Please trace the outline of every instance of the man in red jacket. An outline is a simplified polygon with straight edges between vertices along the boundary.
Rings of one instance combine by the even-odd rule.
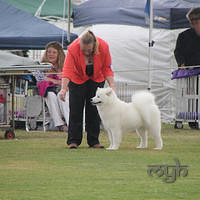
[[[104,87],[105,80],[108,82],[109,86],[115,90],[114,86],[113,73],[111,67],[111,58],[108,45],[105,41],[100,38],[96,37],[91,31],[87,31],[82,37],[75,40],[68,48],[67,55],[65,59],[62,75],[62,87],[60,93],[60,98],[65,101],[65,93],[69,90],[70,115],[69,120],[68,138],[67,143],[70,149],[72,148],[76,148],[80,145],[82,140],[83,122],[83,111],[85,105],[85,119],[87,136],[87,140],[89,147],[96,148],[104,148],[100,144],[98,139],[100,131],[100,119],[98,113],[97,108],[91,104],[91,98],[94,97],[97,89],[97,87]]]

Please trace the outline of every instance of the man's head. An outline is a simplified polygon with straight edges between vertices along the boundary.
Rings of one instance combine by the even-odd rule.
[[[81,37],[80,44],[80,46],[81,50],[85,56],[89,56],[93,54],[96,50],[97,46],[97,40],[94,34],[92,33],[94,32],[88,31]]]
[[[189,20],[191,26],[200,37],[200,8],[192,8],[187,14],[187,16],[186,14],[188,20]]]

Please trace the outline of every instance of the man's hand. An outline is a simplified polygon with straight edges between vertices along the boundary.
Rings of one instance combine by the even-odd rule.
[[[182,69],[185,69],[185,65],[183,64],[180,64],[182,65],[178,68]]]
[[[113,76],[108,76],[104,78],[107,80],[109,87],[113,89],[116,94],[116,89],[114,85],[114,81]]]
[[[65,101],[66,94],[68,90],[68,87],[67,90],[63,89],[61,89],[59,93],[58,92],[59,98],[63,101]]]
[[[64,101],[65,101],[66,93],[67,93],[69,89],[68,85],[70,81],[68,78],[62,78],[61,85],[61,89],[58,95],[61,100]]]

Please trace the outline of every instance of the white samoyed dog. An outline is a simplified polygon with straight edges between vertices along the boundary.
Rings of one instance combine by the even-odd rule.
[[[101,119],[109,137],[110,145],[107,149],[112,150],[117,150],[120,145],[122,137],[122,133],[126,133],[136,131],[140,138],[141,139],[140,144],[137,148],[147,148],[148,143],[147,132],[152,136],[154,140],[156,145],[155,150],[161,150],[163,146],[161,135],[161,123],[160,112],[158,107],[155,102],[155,98],[153,94],[147,91],[141,91],[136,93],[132,98],[132,102],[128,103],[122,101],[117,97],[115,93],[112,89],[108,87],[109,88],[98,88],[96,92],[96,96],[91,99],[92,105],[96,105]]]

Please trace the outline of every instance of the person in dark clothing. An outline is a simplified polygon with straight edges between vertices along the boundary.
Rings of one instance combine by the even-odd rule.
[[[80,38],[76,39],[73,43],[68,46],[67,56],[66,56],[62,73],[62,84],[61,88],[60,95],[61,100],[65,100],[66,92],[69,91],[69,97],[70,111],[69,122],[68,137],[67,142],[69,149],[78,148],[82,141],[83,133],[83,118],[84,106],[85,108],[85,129],[87,133],[87,142],[90,148],[103,148],[99,141],[100,125],[100,118],[96,106],[93,106],[91,102],[91,98],[95,96],[98,87],[103,87],[106,80],[109,86],[115,90],[114,83],[114,74],[111,68],[111,57],[108,44],[104,40],[100,38],[95,36],[92,31],[88,31]]]
[[[190,23],[191,26],[192,27],[180,33],[178,36],[174,53],[177,63],[179,68],[185,68],[185,66],[193,66],[200,65],[200,8],[193,8],[188,12],[187,17]]]

